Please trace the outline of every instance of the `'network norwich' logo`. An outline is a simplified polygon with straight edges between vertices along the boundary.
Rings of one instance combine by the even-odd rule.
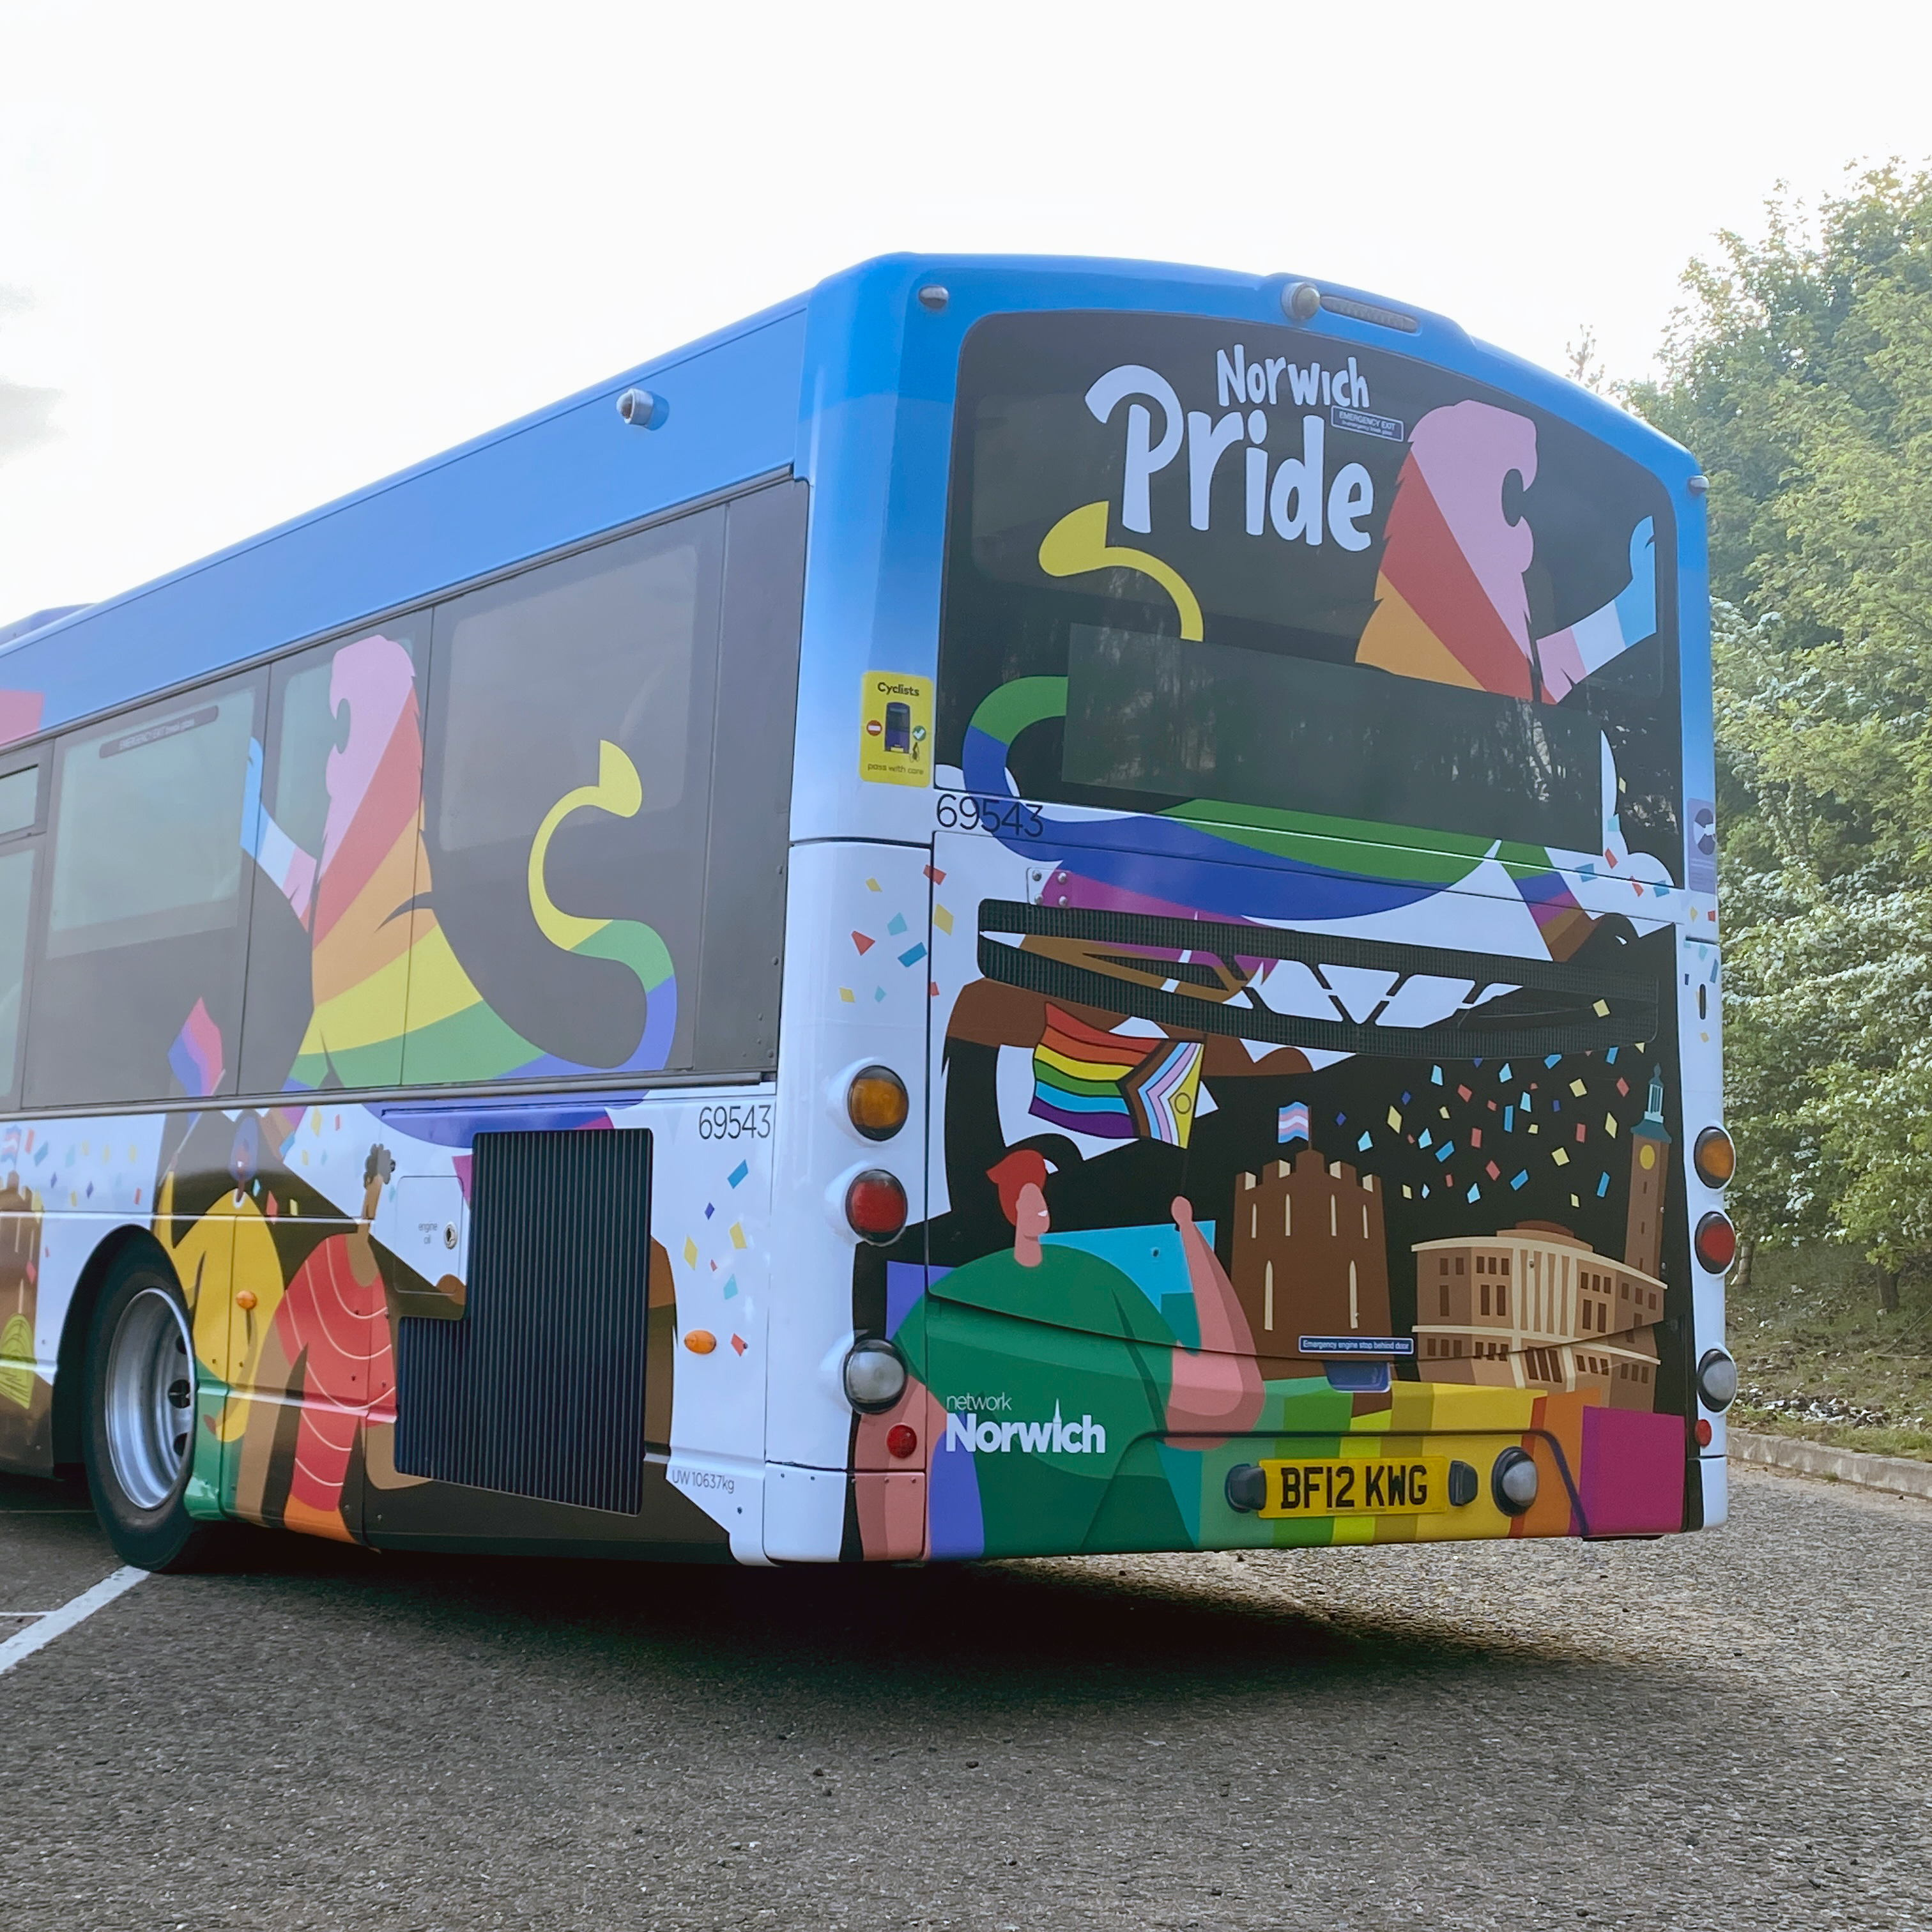
[[[1064,1420],[1058,1402],[1051,1420],[1034,1422],[1002,1420],[956,1412],[947,1414],[945,1448],[961,1448],[975,1454],[1006,1454],[1017,1447],[1022,1453],[1066,1454],[1104,1454],[1107,1447],[1105,1427],[1084,1414],[1077,1423]]]

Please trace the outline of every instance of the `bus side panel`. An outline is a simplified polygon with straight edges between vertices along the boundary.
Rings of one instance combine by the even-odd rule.
[[[58,1458],[77,1453],[76,1444],[56,1443],[54,1433],[54,1390],[70,1310],[88,1263],[104,1243],[148,1227],[153,1220],[162,1121],[134,1116],[18,1120],[0,1129],[0,1468],[30,1474],[50,1474]],[[210,1341],[210,1351],[225,1356],[225,1336]]]
[[[859,1486],[884,1513],[888,1474],[861,1444],[862,1430],[842,1392],[841,1366],[856,1334],[886,1332],[889,1288],[916,1269],[920,1238],[912,1232],[886,1250],[860,1244],[845,1222],[842,1203],[851,1178],[866,1169],[884,1169],[905,1188],[913,1228],[921,1224],[926,1052],[931,980],[928,932],[936,873],[924,848],[838,842],[794,846],[790,872],[772,1244],[784,1261],[773,1291],[767,1455],[774,1470],[766,1493],[766,1552],[782,1560],[836,1560],[858,1537],[856,1498],[848,1473],[859,1456]],[[851,1074],[872,1062],[890,1066],[908,1087],[911,1109],[907,1126],[883,1143],[866,1140],[850,1125],[843,1099]]]
[[[1680,1063],[1684,1072],[1684,1114],[1694,1142],[1699,1126],[1723,1122],[1721,1036],[1722,964],[1713,908],[1710,922],[1682,933],[1678,959]],[[1710,1426],[1711,1439],[1702,1450],[1702,1469],[1687,1495],[1688,1526],[1715,1527],[1726,1521],[1728,1514],[1726,1462],[1727,1413],[1700,1407],[1696,1414]],[[1694,1297],[1684,1359],[1693,1370],[1708,1351],[1726,1349],[1726,1277],[1700,1268],[1694,1271]],[[1702,1181],[1693,1161],[1685,1158],[1677,1166],[1688,1196],[1688,1225],[1694,1228],[1703,1214],[1724,1210],[1724,1192]]]
[[[0,1130],[9,1168],[4,1234],[19,1268],[7,1276],[6,1360],[0,1364],[0,1467],[44,1474],[58,1454],[50,1426],[56,1364],[82,1362],[74,1288],[105,1242],[152,1240],[181,1281],[190,1309],[199,1393],[190,1510],[389,1546],[574,1550],[585,1552],[760,1559],[773,1095],[769,1085],[614,1102],[600,1096],[458,1103],[287,1102],[233,1110],[20,1121]],[[472,1172],[477,1135],[556,1128],[652,1135],[652,1208],[635,1509],[585,1507],[542,1494],[426,1478],[398,1462],[397,1423],[410,1400],[404,1328],[468,1324]],[[573,1417],[510,1392],[490,1420],[528,1430],[537,1462],[569,1459]],[[536,1348],[544,1340],[514,1306],[497,1312]]]
[[[669,1360],[673,1388],[666,1481],[728,1534],[732,1554],[742,1562],[763,1561],[766,1411],[772,1345],[772,1156],[779,1126],[777,1092],[770,1083],[692,1097],[648,1100],[620,1118],[652,1124],[658,1163],[653,1179],[653,1242],[668,1260],[671,1306],[659,1306],[651,1342],[657,1364]]]
[[[595,1363],[586,1363],[581,1394],[532,1374],[528,1397],[481,1383],[470,1394],[476,1426],[501,1433],[503,1415],[475,1413],[477,1402],[514,1410],[519,1399],[536,1404],[526,1424],[532,1479],[487,1488],[458,1480],[422,1480],[439,1462],[410,1424],[432,1390],[413,1376],[413,1350],[404,1336],[393,1405],[371,1406],[364,1429],[367,1540],[387,1546],[542,1547],[624,1554],[759,1557],[770,1169],[766,1159],[773,1109],[770,1088],[736,1088],[629,1101],[586,1098],[435,1108],[397,1103],[376,1110],[407,1173],[379,1209],[374,1228],[396,1281],[389,1299],[396,1318],[495,1326],[497,1340],[470,1353],[443,1349],[445,1375],[482,1371],[481,1353],[556,1356],[568,1340],[548,1330],[557,1315],[532,1303],[489,1304],[469,1298],[477,1136],[553,1129],[650,1135],[648,1278],[634,1289],[644,1302],[641,1442],[633,1453],[638,1508],[591,1508],[559,1498],[569,1486],[548,1480],[583,1455],[586,1408],[604,1382]],[[560,1273],[588,1282],[591,1271],[567,1244],[574,1220],[594,1244],[600,1220],[620,1221],[629,1204],[613,1202],[604,1214],[593,1203],[560,1202],[542,1218]],[[592,1488],[609,1489],[609,1470],[586,1470]],[[458,1388],[454,1414],[460,1429],[464,1391]],[[426,1288],[445,1298],[441,1310],[422,1296]],[[583,1323],[600,1318],[586,1304]]]

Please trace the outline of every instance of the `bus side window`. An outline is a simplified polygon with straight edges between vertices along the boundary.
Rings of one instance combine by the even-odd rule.
[[[0,852],[0,1096],[10,1094],[16,1079],[33,892],[38,851],[32,846]]]
[[[672,520],[452,599],[436,609],[424,772],[424,817],[402,1078],[410,1084],[692,1066],[706,875],[724,512],[719,506]]]
[[[252,837],[250,751],[260,707],[258,680],[213,686],[68,736],[56,746],[49,886],[33,992],[34,1018],[23,1096],[28,1107],[226,1094],[236,1087],[246,912],[252,882],[244,847]]]
[[[805,562],[808,485],[794,481],[738,498],[729,507],[712,790],[710,857],[698,1006],[697,1064],[704,1071],[758,1072],[775,1069]]]
[[[41,770],[38,763],[0,775],[0,838],[8,838],[36,828],[38,823],[38,802],[40,788]]]
[[[394,1086],[401,1078],[404,973],[397,968],[416,921],[406,908],[417,894],[415,824],[421,807],[422,696],[430,626],[427,611],[356,630],[274,666],[264,734],[260,812],[252,851],[256,878],[250,922],[242,1090],[274,1094],[286,1088]]]
[[[20,1075],[20,1049],[26,1011],[35,884],[38,876],[40,839],[31,836],[40,830],[40,808],[45,791],[44,753],[41,758],[0,772],[0,1100],[9,1099],[16,1093]]]

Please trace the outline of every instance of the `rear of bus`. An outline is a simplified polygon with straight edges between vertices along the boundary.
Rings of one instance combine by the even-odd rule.
[[[807,1002],[830,1016],[814,1052],[857,1126],[833,1187],[853,1246],[847,1556],[940,1558],[1547,1535],[1650,1536],[1723,1520],[1723,1270],[1726,1266],[1702,480],[1687,454],[1598,398],[1476,344],[1446,322],[1309,284],[1103,266],[964,264],[893,280],[898,388],[880,580],[929,580],[937,635],[874,625],[854,724],[831,725],[864,842],[826,878],[824,979],[788,964],[787,1040]],[[816,478],[813,572],[836,539],[845,475],[835,458]],[[860,1114],[898,1082],[910,1124],[869,1154]],[[813,632],[836,602],[808,580],[805,686],[814,680]],[[866,1031],[890,997],[899,1030]]]

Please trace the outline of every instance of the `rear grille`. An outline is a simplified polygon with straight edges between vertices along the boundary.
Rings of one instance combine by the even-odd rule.
[[[980,904],[978,963],[982,976],[1071,1004],[1147,1018],[1184,1034],[1221,1034],[1274,1044],[1341,1053],[1416,1058],[1542,1058],[1656,1039],[1659,1002],[1654,983],[1600,968],[1259,926],[988,899]],[[1408,981],[1418,978],[1450,982],[1464,988],[1456,1011],[1440,1023],[1414,1025],[1382,1017]],[[1260,969],[1282,960],[1302,963],[1331,1010],[1327,1013],[1279,1010],[1263,1000]],[[1328,976],[1330,968],[1384,974],[1388,988],[1366,1018],[1353,1018]],[[1144,948],[1138,958],[1121,949]]]
[[[650,1188],[650,1135],[641,1131],[584,1130],[478,1134],[473,1143],[471,1243],[465,1316],[456,1323],[406,1318],[398,1322],[396,1463],[400,1472],[526,1497],[633,1514],[641,1507]]]

